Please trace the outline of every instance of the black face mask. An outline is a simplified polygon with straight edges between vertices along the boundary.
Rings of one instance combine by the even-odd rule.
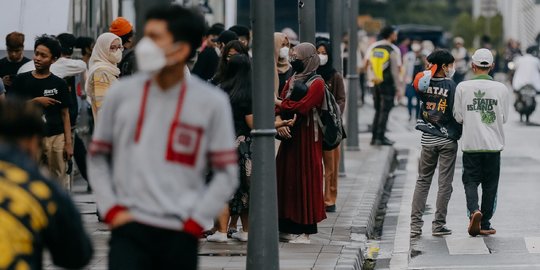
[[[302,60],[297,59],[291,62],[291,64],[292,68],[295,72],[300,73],[303,71],[304,71],[304,64]]]

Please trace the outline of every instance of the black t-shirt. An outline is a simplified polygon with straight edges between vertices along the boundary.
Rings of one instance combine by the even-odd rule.
[[[10,62],[7,57],[3,57],[5,58],[0,59],[0,78],[2,78],[7,75],[9,75],[13,76],[12,81],[13,83],[13,80],[21,66],[30,61],[30,59],[25,57],[20,61],[18,62]],[[10,89],[13,88],[6,85],[6,87],[5,85],[6,91],[12,90]]]
[[[219,57],[215,49],[211,47],[206,47],[199,55],[197,61],[194,66],[192,70],[192,74],[199,76],[203,80],[207,81],[213,78],[216,73],[219,63]]]
[[[231,105],[233,113],[233,117],[236,135],[237,136],[250,136],[251,129],[249,127],[246,122],[246,116],[252,114],[252,107],[250,102],[245,101],[239,102],[231,101]]]
[[[69,107],[70,99],[67,85],[65,81],[51,73],[48,78],[38,79],[33,76],[31,71],[29,72],[20,74],[14,79],[12,92],[10,96],[20,98],[24,100],[30,100],[39,97],[47,97],[55,99],[62,103],[49,106],[44,108],[44,115],[46,123],[46,136],[52,136],[64,133],[63,121],[62,120],[62,109]]]

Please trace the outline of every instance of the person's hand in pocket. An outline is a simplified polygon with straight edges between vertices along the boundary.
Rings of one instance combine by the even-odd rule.
[[[117,213],[112,220],[109,225],[110,229],[112,230],[127,224],[133,221],[134,220],[132,215],[127,210],[123,210],[123,211]]]

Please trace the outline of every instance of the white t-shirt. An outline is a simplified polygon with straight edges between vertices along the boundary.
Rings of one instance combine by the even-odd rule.
[[[516,91],[523,87],[527,85],[531,85],[538,91],[540,91],[540,59],[537,58],[527,53],[526,55],[519,57],[515,60],[515,73],[513,79],[512,86]]]

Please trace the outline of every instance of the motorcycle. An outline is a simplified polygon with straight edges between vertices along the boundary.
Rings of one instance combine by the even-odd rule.
[[[531,114],[535,111],[536,106],[536,102],[535,97],[537,93],[536,89],[531,85],[526,85],[515,91],[516,95],[514,106],[516,110],[520,115],[520,122],[523,122],[524,115],[527,123],[529,123],[529,118]]]

